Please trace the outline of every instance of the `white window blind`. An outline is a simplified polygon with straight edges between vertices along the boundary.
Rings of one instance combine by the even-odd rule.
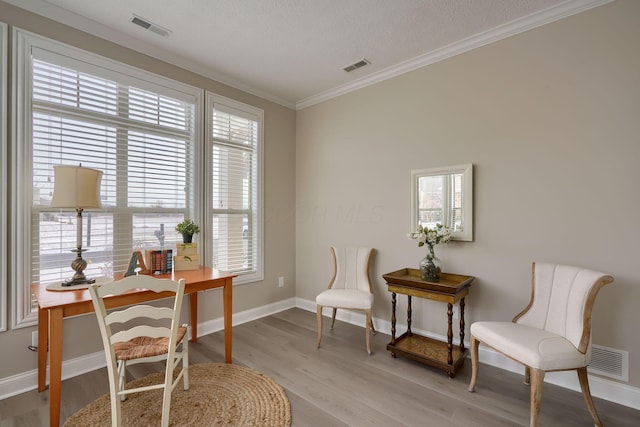
[[[83,215],[83,257],[88,263],[85,273],[90,277],[103,276],[125,271],[133,251],[162,248],[171,249],[182,238],[173,228],[186,217],[194,218],[196,210],[195,179],[196,122],[200,91],[181,92],[167,86],[167,81],[136,70],[135,74],[144,74],[142,78],[130,75],[127,67],[105,67],[84,61],[80,52],[77,57],[60,54],[51,49],[32,48],[25,61],[30,69],[30,78],[27,82],[30,109],[24,119],[27,129],[31,129],[30,149],[23,151],[31,171],[31,199],[26,204],[30,219],[28,235],[29,255],[28,278],[21,283],[49,284],[71,277],[73,273],[70,265],[74,255],[70,250],[75,247],[76,211],[49,208],[53,187],[53,166],[63,164],[91,167],[103,171],[101,190],[102,209],[85,211]],[[23,319],[36,308],[31,300]]]
[[[215,95],[209,95],[210,133],[211,189],[211,242],[214,267],[226,271],[237,272],[240,276],[238,282],[262,279],[262,243],[261,179],[262,152],[261,141],[262,111]]]

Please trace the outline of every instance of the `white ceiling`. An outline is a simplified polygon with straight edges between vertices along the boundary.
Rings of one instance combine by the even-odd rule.
[[[480,46],[608,2],[607,0],[152,0],[3,0],[12,4],[123,45],[289,107],[298,109]],[[134,14],[170,31],[169,37],[163,37],[130,23]],[[349,74],[342,69],[364,58],[372,63]]]

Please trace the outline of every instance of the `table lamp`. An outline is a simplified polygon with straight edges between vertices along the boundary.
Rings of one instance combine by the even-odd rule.
[[[77,248],[70,250],[76,253],[76,259],[70,264],[75,273],[72,278],[62,283],[63,286],[69,286],[94,283],[96,279],[88,279],[83,272],[88,263],[82,258],[82,252],[87,250],[82,248],[82,213],[85,208],[101,208],[100,193],[100,188],[103,171],[80,166],[54,166],[54,189],[50,207],[75,209],[77,213],[77,230],[76,234]]]

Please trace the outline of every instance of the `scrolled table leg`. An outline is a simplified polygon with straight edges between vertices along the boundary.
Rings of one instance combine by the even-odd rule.
[[[391,345],[395,347],[396,341],[396,293],[392,292],[392,305],[391,328]],[[397,357],[396,353],[392,351],[391,354],[393,358]]]
[[[465,350],[464,340],[465,334],[465,322],[464,318],[465,306],[465,298],[463,297],[460,301],[460,343],[459,347],[462,354]]]
[[[391,344],[394,345],[396,344],[396,293],[392,292],[392,306],[391,327]]]
[[[448,303],[448,308],[447,312],[448,318],[447,344],[447,363],[452,366],[453,362],[453,358],[452,354],[453,348],[453,334],[452,327],[453,309],[453,305],[450,303]]]
[[[412,324],[412,298],[409,294],[408,297],[407,318],[407,336],[411,336],[412,334],[411,328]]]

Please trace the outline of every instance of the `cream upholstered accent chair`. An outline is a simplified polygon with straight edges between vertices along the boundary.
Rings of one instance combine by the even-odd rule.
[[[110,390],[112,426],[121,426],[121,409],[120,402],[130,393],[163,388],[162,426],[168,426],[172,390],[182,378],[184,390],[189,390],[188,365],[188,341],[186,325],[179,325],[180,315],[184,292],[185,280],[181,278],[178,282],[168,279],[161,279],[143,275],[126,277],[121,280],[101,285],[91,285],[89,289],[101,332],[103,344],[106,353]],[[166,292],[174,295],[173,307],[158,307],[147,305],[136,305],[123,309],[107,312],[106,308],[109,304],[109,296],[122,294],[138,288],[143,288],[155,292]],[[144,387],[125,389],[125,371],[127,365],[162,361],[166,360],[164,382]],[[182,367],[175,380],[173,380],[173,371],[182,360]],[[116,323],[123,330],[113,333],[111,327]],[[181,351],[176,350],[177,346],[181,346]]]
[[[333,307],[331,328],[333,330],[337,308],[364,311],[366,316],[366,344],[367,352],[371,354],[370,334],[375,332],[372,320],[372,307],[374,299],[369,276],[369,265],[373,248],[347,248],[339,249],[331,246],[330,250],[334,261],[334,274],[329,284],[329,288],[318,295],[316,299],[317,309],[317,319],[318,327],[317,344],[319,348],[322,336],[322,307]]]
[[[611,276],[598,272],[570,266],[545,263],[533,263],[531,299],[527,307],[510,322],[486,321],[475,322],[470,326],[471,344],[472,374],[469,389],[472,393],[475,389],[479,370],[478,355],[478,345],[483,343],[525,366],[525,384],[531,384],[530,399],[530,426],[537,426],[543,384],[545,373],[551,371],[576,370],[585,402],[596,426],[602,426],[593,403],[588,382],[587,369],[591,356],[591,317],[596,295],[603,286],[614,281]]]

